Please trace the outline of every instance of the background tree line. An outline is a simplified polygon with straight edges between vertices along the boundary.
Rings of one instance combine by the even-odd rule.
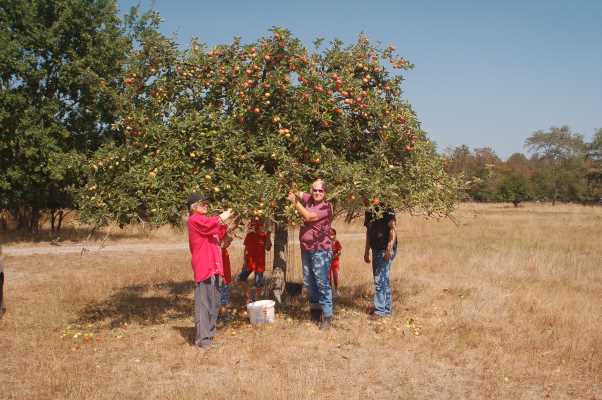
[[[583,135],[572,132],[568,126],[551,127],[548,131],[537,131],[527,138],[524,144],[527,154],[514,153],[505,161],[499,158],[491,147],[470,149],[466,144],[446,150],[446,169],[449,173],[463,176],[464,185],[464,200],[490,202],[511,202],[517,205],[524,201],[550,201],[554,204],[558,201],[566,202],[589,203],[599,202],[602,196],[602,128],[596,132],[591,142],[585,141]]]
[[[130,15],[120,19],[116,2],[112,0],[80,1],[76,0],[28,1],[0,0],[0,226],[6,231],[8,221],[15,221],[17,228],[37,232],[42,216],[48,214],[52,230],[59,230],[66,212],[75,208],[78,191],[86,184],[86,163],[102,143],[120,140],[120,134],[110,127],[118,118],[121,106],[119,93],[123,90],[123,69],[135,43],[135,36],[156,17],[152,14],[138,16],[136,9],[132,9]]]

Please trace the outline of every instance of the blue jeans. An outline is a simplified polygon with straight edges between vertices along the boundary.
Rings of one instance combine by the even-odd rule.
[[[247,282],[247,280],[251,273],[254,273],[254,283],[256,288],[263,287],[265,283],[264,274],[263,272],[255,272],[248,269],[246,265],[243,265],[242,269],[239,275],[238,276],[238,280],[243,282]]]
[[[375,289],[374,300],[375,314],[381,316],[389,316],[392,312],[392,292],[390,286],[390,270],[392,262],[397,252],[394,249],[392,256],[389,260],[384,260],[385,250],[378,250],[372,249],[372,263]]]
[[[304,278],[304,286],[308,289],[310,304],[310,308],[321,308],[324,317],[328,318],[332,317],[333,311],[332,296],[332,292],[329,280],[329,271],[333,255],[332,250],[305,251],[302,249],[301,254]]]
[[[220,287],[220,305],[223,306],[227,306],[230,302],[230,285],[225,283]]]

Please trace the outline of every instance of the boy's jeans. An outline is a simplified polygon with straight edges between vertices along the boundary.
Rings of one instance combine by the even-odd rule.
[[[392,262],[396,254],[396,250],[393,251],[392,257],[388,260],[384,260],[385,250],[378,250],[372,249],[372,263],[375,289],[374,300],[375,314],[381,316],[389,316],[392,312],[392,292],[390,286],[390,270]]]
[[[302,249],[301,254],[304,277],[304,286],[308,289],[310,301],[310,308],[317,308],[321,307],[324,318],[331,318],[333,313],[332,296],[332,292],[329,280],[329,271],[333,255],[332,250],[304,251]]]
[[[229,305],[230,301],[230,285],[225,283],[220,287],[220,304],[221,306],[225,306]]]

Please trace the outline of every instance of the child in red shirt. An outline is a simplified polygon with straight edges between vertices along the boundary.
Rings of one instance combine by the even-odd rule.
[[[222,236],[221,243],[222,260],[224,275],[224,283],[220,288],[220,307],[218,313],[218,321],[228,322],[231,319],[227,312],[226,308],[230,302],[230,285],[232,281],[231,266],[228,249],[234,239],[227,232],[227,227],[223,224],[223,233],[219,236]]]
[[[270,231],[264,229],[264,220],[257,219],[250,222],[246,236],[244,240],[244,262],[242,270],[238,277],[238,281],[243,282],[247,303],[254,301],[261,296],[261,291],[264,285],[265,257],[265,252],[271,249]],[[247,280],[251,273],[254,273],[254,293],[251,298]]]
[[[338,240],[336,240],[336,230],[333,228],[331,228],[330,235],[332,243],[333,259],[330,267],[329,274],[330,283],[335,295],[339,294],[338,293],[339,275],[340,261],[340,257],[342,249],[342,246]]]

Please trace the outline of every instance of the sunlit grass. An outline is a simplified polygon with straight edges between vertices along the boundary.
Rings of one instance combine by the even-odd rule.
[[[3,399],[37,398],[97,399],[128,398],[186,399],[211,398],[328,398],[333,399],[382,398],[601,398],[602,390],[602,208],[563,205],[555,206],[531,204],[517,209],[511,206],[469,204],[460,206],[453,223],[399,215],[399,251],[392,272],[395,306],[394,317],[381,323],[368,323],[365,316],[372,299],[371,267],[363,262],[363,228],[360,220],[352,225],[336,224],[343,247],[340,296],[335,305],[335,329],[324,333],[308,322],[305,299],[294,299],[279,311],[275,325],[251,328],[246,319],[239,288],[235,288],[233,296],[233,323],[218,330],[218,349],[204,353],[191,346],[193,301],[189,257],[186,251],[152,253],[98,252],[88,254],[6,257],[8,314],[0,321],[0,379]],[[146,238],[124,239],[156,243],[185,240],[185,234],[165,229]],[[240,269],[241,247],[231,248],[234,269]]]

